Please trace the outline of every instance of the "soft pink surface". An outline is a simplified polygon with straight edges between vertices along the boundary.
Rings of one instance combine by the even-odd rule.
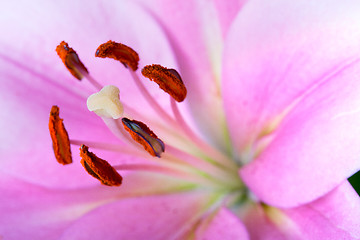
[[[274,206],[294,206],[314,200],[329,191],[360,168],[358,157],[360,153],[360,94],[360,66],[358,57],[360,52],[360,33],[356,27],[360,24],[359,9],[360,5],[355,1],[347,1],[341,4],[336,1],[289,1],[281,0],[266,2],[254,0],[247,3],[233,24],[225,45],[223,73],[223,93],[230,132],[236,150],[243,160],[252,162],[239,171],[241,176],[249,188],[262,200]],[[254,145],[261,140],[261,134],[277,121],[279,122],[272,133],[273,141],[253,160]]]
[[[98,236],[104,233],[104,229],[96,228],[98,222],[104,228],[107,223],[112,222],[114,228],[123,221],[136,217],[142,218],[142,213],[129,208],[126,215],[123,209],[111,208],[114,204],[123,208],[132,204],[140,204],[142,201],[146,206],[158,203],[159,209],[162,203],[172,207],[178,209],[177,205],[181,208],[180,214],[188,206],[192,214],[196,210],[196,206],[200,207],[204,204],[209,195],[197,193],[181,194],[170,194],[173,192],[184,187],[182,183],[173,179],[145,173],[122,173],[124,177],[123,185],[120,187],[109,187],[100,185],[96,179],[89,178],[96,186],[84,188],[70,189],[57,189],[49,188],[29,183],[11,176],[1,171],[0,198],[0,235],[9,240],[28,239],[58,239],[67,231],[66,235],[79,234],[77,226],[85,219],[91,217],[93,222],[94,227],[82,232],[84,235],[92,229]],[[151,203],[147,201],[147,198],[138,198],[136,201],[136,197],[147,195],[159,195],[161,196],[155,197],[149,199],[154,199]],[[132,232],[125,232],[129,229],[123,229],[124,233],[131,236]],[[114,238],[106,238],[109,239],[118,239],[114,230]],[[165,193],[169,194],[169,197],[160,197]],[[161,219],[163,215],[155,215],[154,217]],[[113,218],[112,214],[116,214],[119,218]],[[175,203],[179,198],[179,204],[172,204],[169,203]],[[64,178],[58,181],[66,182]],[[129,223],[137,226],[135,222]],[[108,211],[101,211],[105,208]],[[178,220],[183,221],[184,217]],[[150,220],[149,223],[153,222],[155,220]],[[109,234],[115,229],[111,229]],[[148,230],[144,230],[144,235],[147,231]],[[96,216],[97,213],[102,216]],[[186,216],[190,216],[188,212]]]
[[[287,219],[277,225],[271,220],[259,206],[255,206],[248,214],[245,220],[245,224],[253,240],[273,240],[292,239],[296,240],[307,239],[312,240],[325,239],[334,240],[341,239],[348,240],[360,238],[359,228],[360,224],[359,216],[360,212],[359,206],[360,200],[357,194],[348,182],[345,181],[333,191],[315,201],[296,208],[287,209],[283,209],[282,213]]]
[[[64,233],[61,239],[67,240],[76,239],[149,239],[155,240],[170,239],[184,239],[183,236],[190,230],[192,230],[192,217],[196,215],[201,208],[208,200],[209,195],[198,193],[180,193],[177,194],[161,196],[153,196],[137,198],[130,198],[105,205],[85,215],[72,224]]]
[[[214,213],[216,214],[210,216],[201,223],[197,229],[196,234],[196,240],[216,240],[220,239],[225,240],[231,240],[238,239],[245,240],[250,239],[246,229],[244,225],[237,216],[236,216],[227,209],[222,207]]]

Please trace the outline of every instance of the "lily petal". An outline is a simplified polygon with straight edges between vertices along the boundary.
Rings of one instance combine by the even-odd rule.
[[[257,206],[250,211],[245,219],[245,223],[252,239],[280,240],[285,239],[308,239],[310,240],[325,239],[335,240],[340,239],[360,239],[360,234],[359,227],[360,223],[359,218],[360,211],[359,207],[360,201],[359,197],[349,183],[345,181],[337,188],[328,194],[315,201],[300,207],[282,210],[278,210],[278,215],[274,212],[270,213]]]
[[[200,211],[207,204],[209,195],[201,193],[193,193],[181,193],[172,195],[154,196],[135,198],[129,198],[102,206],[84,216],[77,221],[64,232],[62,239],[66,240],[77,239],[146,239],[150,238],[155,240],[168,239],[179,239],[193,227],[194,221],[191,221],[193,216]]]
[[[225,39],[229,30],[229,29],[238,13],[247,2],[249,0],[230,0],[226,1],[218,0],[214,0],[214,4],[215,4],[218,15],[222,33],[224,39]]]
[[[230,126],[232,139],[240,157],[244,162],[253,161],[241,170],[240,174],[250,189],[263,201],[271,205],[287,207],[294,206],[311,201],[328,192],[360,168],[358,157],[360,153],[360,128],[358,124],[360,119],[359,98],[360,85],[358,79],[360,75],[359,55],[360,51],[360,34],[355,23],[360,24],[360,18],[357,13],[360,7],[356,1],[347,1],[339,6],[337,1],[319,1],[312,3],[305,1],[279,1],[264,2],[255,0],[248,3],[235,21],[227,42],[224,59],[224,83],[223,88],[228,122]],[[265,147],[256,149],[265,137],[271,138]]]
[[[110,189],[97,187],[90,190],[67,190],[63,191],[57,190],[52,190],[27,183],[17,179],[11,178],[2,173],[1,176],[1,183],[0,187],[1,193],[0,199],[1,203],[0,208],[1,213],[0,220],[0,236],[6,239],[12,240],[21,239],[58,239],[66,227],[74,220],[90,210],[110,200],[113,193]]]
[[[11,176],[1,171],[0,178],[1,182],[0,189],[1,193],[0,198],[0,236],[10,240],[25,239],[59,239],[65,230],[72,225],[74,221],[105,204],[122,200],[122,198],[131,198],[145,195],[169,193],[183,190],[188,190],[194,187],[190,184],[169,178],[153,174],[139,173],[130,173],[124,174],[124,181],[122,186],[118,188],[102,186],[96,181],[97,186],[79,189],[51,189],[29,183]],[[183,207],[190,202],[185,200],[185,202],[180,204]],[[195,194],[192,199],[196,199],[198,195]]]
[[[220,239],[227,240],[239,239],[244,240],[249,239],[249,237],[246,229],[242,222],[226,208],[221,208],[214,214],[216,215],[210,217],[201,223],[196,232],[196,240],[216,240]]]
[[[179,1],[175,2],[170,0],[139,1],[155,15],[164,28],[170,40],[180,68],[178,69],[188,90],[187,99],[189,109],[197,127],[206,138],[225,150],[228,139],[226,130],[222,105],[222,99],[220,91],[220,77],[221,59],[223,44],[223,36],[227,30],[234,16],[240,9],[243,1],[220,1],[205,1],[201,0],[193,1]],[[231,5],[231,12],[227,11]]]

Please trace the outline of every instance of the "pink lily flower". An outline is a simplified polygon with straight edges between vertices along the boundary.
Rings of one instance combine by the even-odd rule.
[[[360,169],[360,58],[360,5],[354,0],[340,2],[331,0],[305,1],[274,0],[220,1],[123,0],[117,2],[85,1],[72,2],[26,1],[4,3],[1,10],[0,65],[1,88],[0,213],[0,239],[263,239],[360,239],[360,199],[346,179]],[[178,103],[140,73],[142,68],[152,64],[159,64],[178,71],[187,90],[185,101]],[[55,159],[48,127],[50,108],[57,105],[70,139],[73,163],[62,166]],[[107,161],[121,176],[120,186],[103,186],[83,169],[78,154],[83,143],[98,157]],[[125,68],[115,60],[94,58],[95,48],[109,40],[120,42],[134,49],[140,56],[139,69]],[[81,81],[74,79],[64,67],[54,49],[64,39],[76,51],[89,72]],[[140,128],[139,133],[155,156],[150,156],[122,127],[122,118],[138,120],[146,124],[159,138],[146,135],[142,127],[126,120],[125,125]],[[111,91],[95,95],[104,86],[110,87]],[[138,90],[138,79],[146,89]]]

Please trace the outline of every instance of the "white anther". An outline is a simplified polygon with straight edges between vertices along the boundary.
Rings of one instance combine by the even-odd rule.
[[[95,93],[88,97],[87,102],[87,106],[90,111],[92,111],[98,115],[98,116],[103,117],[117,119],[123,116],[123,107],[120,101],[119,92],[120,92],[118,88],[112,85],[108,85],[104,87],[97,93]]]

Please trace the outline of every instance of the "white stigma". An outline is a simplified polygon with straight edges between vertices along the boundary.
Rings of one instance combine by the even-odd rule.
[[[104,87],[97,93],[95,93],[88,97],[87,102],[87,106],[90,112],[91,110],[99,116],[102,117],[117,119],[123,116],[123,107],[120,101],[119,92],[120,92],[118,88],[112,85],[108,85]]]

